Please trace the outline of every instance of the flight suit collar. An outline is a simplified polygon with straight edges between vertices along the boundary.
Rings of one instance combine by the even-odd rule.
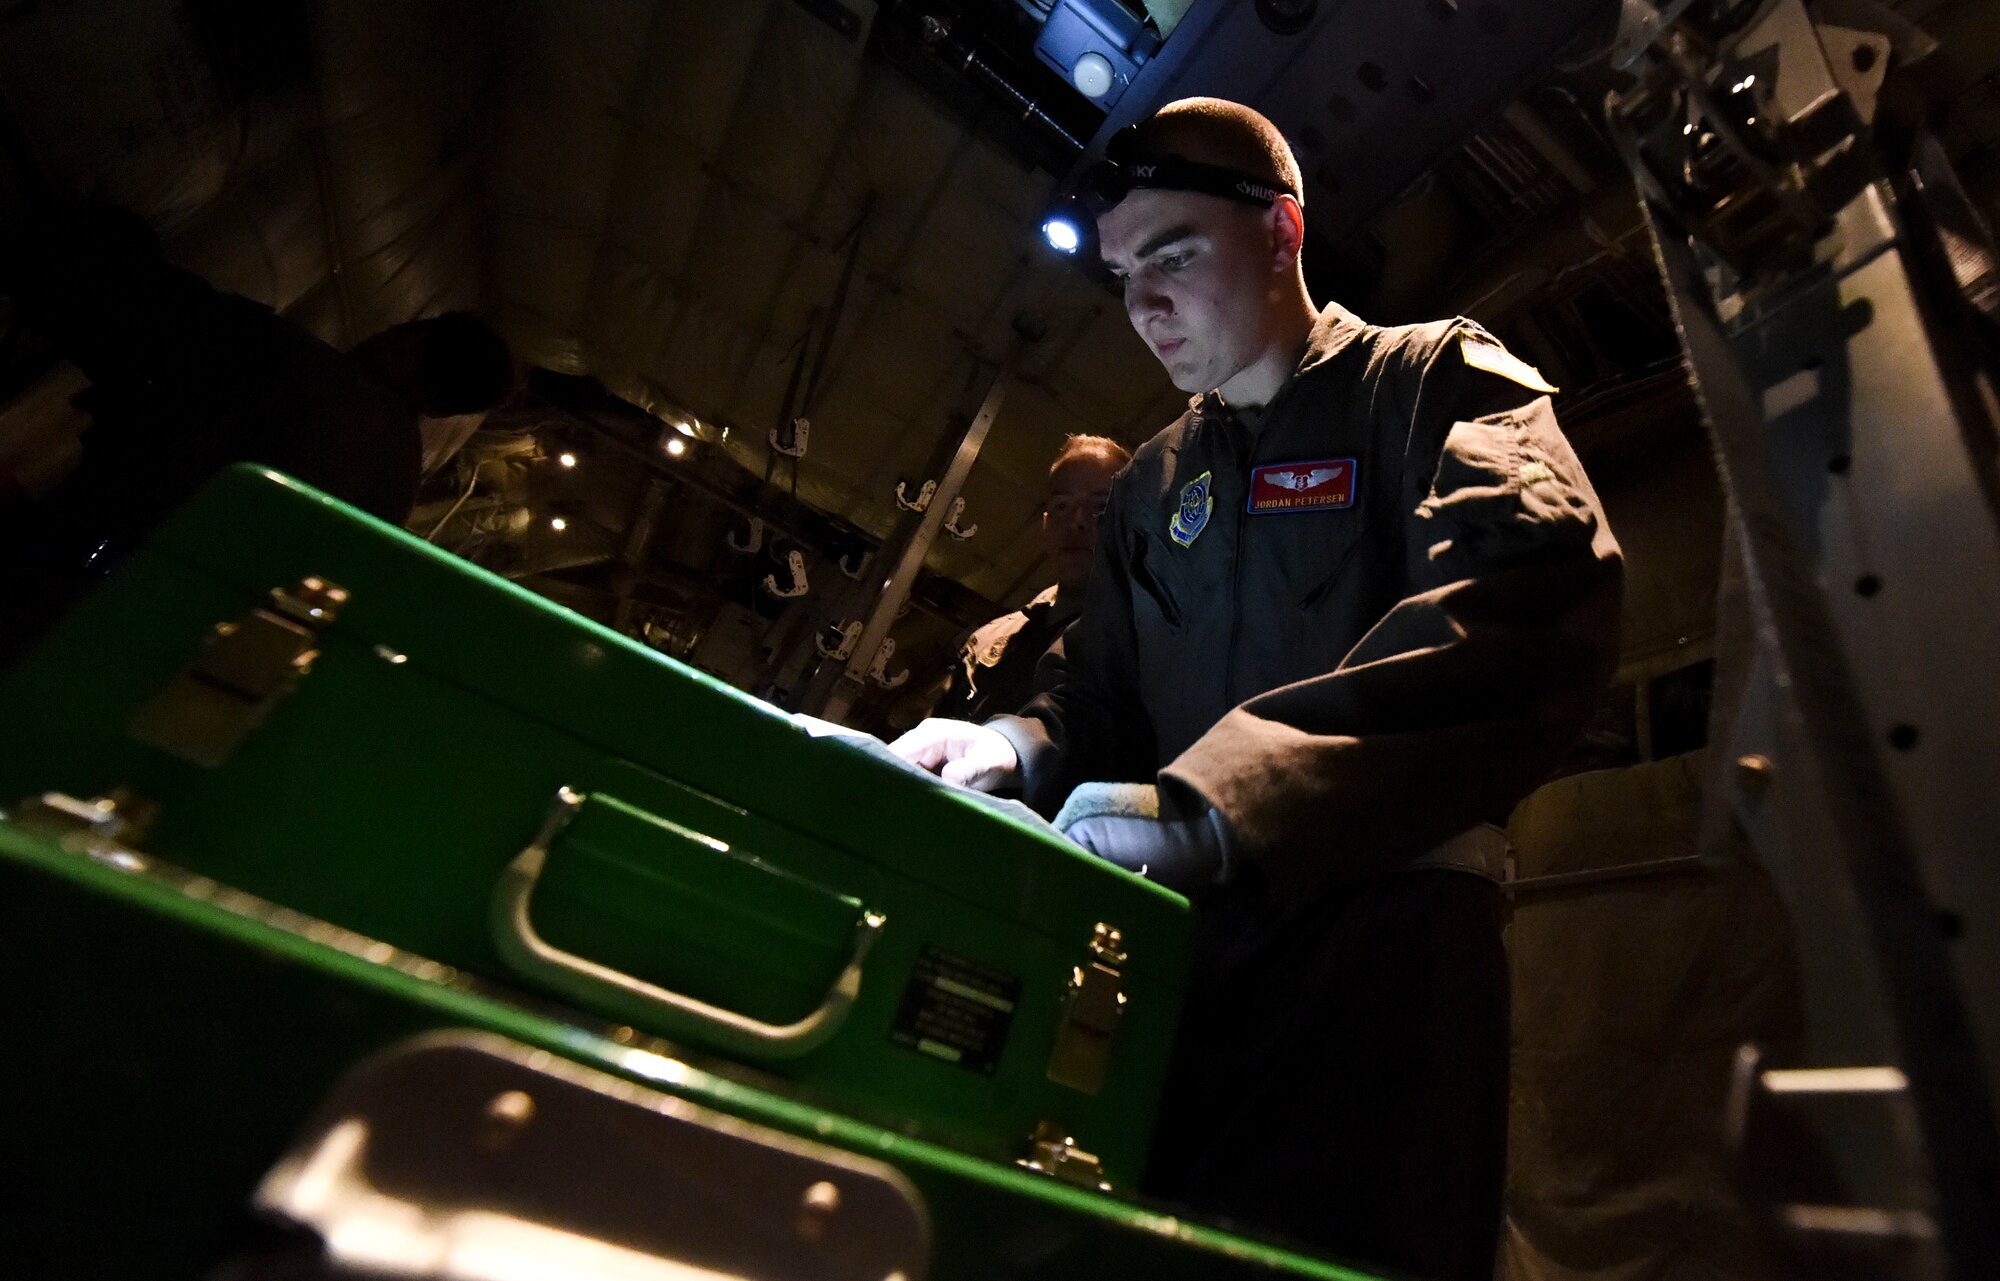
[[[1355,341],[1368,327],[1363,320],[1337,303],[1329,303],[1321,312],[1314,325],[1294,376],[1304,373],[1328,360]]]
[[[1319,313],[1293,375],[1294,379],[1332,358],[1356,340],[1367,328],[1366,322],[1337,303],[1330,303]],[[1213,389],[1191,396],[1189,407],[1192,418],[1198,422],[1205,417],[1227,415],[1229,409],[1218,390]],[[1290,382],[1273,399],[1273,404],[1290,386]]]

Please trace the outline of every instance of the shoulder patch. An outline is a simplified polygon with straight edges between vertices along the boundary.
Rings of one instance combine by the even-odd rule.
[[[1190,547],[1204,529],[1212,514],[1214,502],[1211,492],[1212,472],[1206,470],[1183,488],[1178,506],[1169,523],[1169,532],[1174,542],[1184,548]]]
[[[1537,369],[1511,354],[1503,347],[1479,334],[1464,332],[1459,336],[1460,350],[1467,364],[1473,368],[1507,379],[1532,390],[1552,395],[1560,390],[1547,381]]]

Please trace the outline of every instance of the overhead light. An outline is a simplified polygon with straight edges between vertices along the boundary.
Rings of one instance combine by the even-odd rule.
[[[665,449],[668,454],[675,457],[682,456],[687,450],[687,445],[685,440],[678,438],[671,438],[666,442]]]
[[[1053,215],[1042,224],[1041,231],[1050,246],[1059,252],[1067,254],[1075,254],[1081,245],[1083,237],[1080,228],[1074,219],[1066,215]]]
[[[565,518],[558,516],[550,519],[549,524],[549,528],[553,531],[559,533],[563,532],[567,529],[568,524]]]
[[[1071,78],[1076,88],[1087,97],[1094,100],[1102,98],[1115,85],[1116,73],[1111,63],[1103,54],[1093,51],[1082,55],[1072,67]]]
[[[697,435],[694,425],[690,422],[683,421],[675,424],[677,430],[683,435],[691,438]]]
[[[578,462],[577,456],[572,452],[565,451],[558,455],[557,460],[562,467],[567,468],[574,468]]]

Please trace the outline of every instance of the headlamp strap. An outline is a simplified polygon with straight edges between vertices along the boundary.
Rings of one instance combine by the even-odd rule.
[[[1107,160],[1099,165],[1089,194],[1100,208],[1108,208],[1134,189],[1184,190],[1267,207],[1280,195],[1298,196],[1286,187],[1229,167],[1201,163],[1172,155],[1126,161]]]

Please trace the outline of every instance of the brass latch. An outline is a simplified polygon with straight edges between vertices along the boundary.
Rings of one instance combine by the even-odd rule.
[[[1088,1094],[1098,1094],[1106,1078],[1114,1033],[1128,999],[1122,989],[1121,967],[1127,960],[1120,929],[1098,923],[1084,964],[1073,969],[1046,1075],[1050,1080]]]
[[[82,854],[129,872],[146,870],[149,860],[134,847],[142,841],[155,816],[156,806],[121,786],[100,797],[81,799],[53,791],[25,799],[5,812],[6,819],[23,830],[51,840],[74,853]]]
[[[348,597],[346,589],[310,576],[291,589],[273,589],[264,605],[235,620],[216,624],[188,665],[133,715],[127,729],[134,738],[189,762],[213,768],[227,759],[311,669],[317,656],[319,631],[331,623]]]
[[[1017,1163],[1024,1168],[1049,1175],[1066,1183],[1109,1192],[1112,1186],[1104,1180],[1101,1159],[1077,1146],[1074,1140],[1058,1122],[1045,1120],[1038,1123],[1029,1137],[1030,1155]]]

